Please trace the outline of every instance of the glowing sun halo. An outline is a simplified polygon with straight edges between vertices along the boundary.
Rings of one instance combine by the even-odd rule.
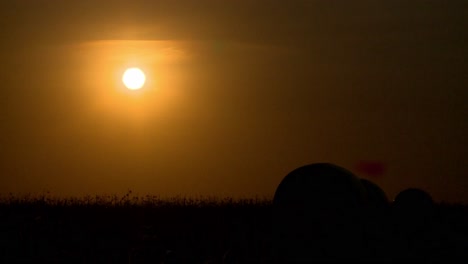
[[[146,79],[144,72],[138,68],[128,68],[124,73],[122,79],[123,82],[126,87],[131,90],[137,90],[143,87],[144,83],[145,83]]]

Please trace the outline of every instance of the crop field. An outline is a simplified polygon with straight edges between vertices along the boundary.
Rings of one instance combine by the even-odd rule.
[[[161,263],[180,262],[203,263],[219,263],[227,253],[241,243],[256,251],[257,255],[266,254],[268,237],[271,203],[266,200],[235,200],[229,199],[219,200],[212,198],[189,199],[178,197],[164,200],[154,196],[134,197],[127,195],[123,197],[111,196],[99,196],[80,199],[52,199],[45,196],[38,197],[4,198],[0,206],[0,262],[34,262],[43,261],[59,263]]]
[[[113,196],[100,196],[80,198],[58,199],[52,198],[48,195],[15,197],[10,195],[2,197],[0,204],[0,263],[36,263],[40,262],[55,263],[243,263],[247,262],[264,263],[271,263],[272,221],[272,201],[265,199],[218,199],[209,197],[193,199],[178,197],[164,199],[154,196],[136,197],[129,193],[123,197]],[[433,249],[444,257],[450,257],[455,254],[457,259],[464,258],[468,235],[468,206],[451,204],[438,204],[435,218],[445,240]],[[395,237],[389,237],[386,247],[391,247],[397,243]]]

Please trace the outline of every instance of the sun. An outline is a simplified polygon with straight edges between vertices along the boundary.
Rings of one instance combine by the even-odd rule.
[[[123,82],[126,87],[131,90],[137,90],[142,88],[146,80],[145,74],[144,73],[141,69],[137,68],[128,68],[124,73],[122,79]]]

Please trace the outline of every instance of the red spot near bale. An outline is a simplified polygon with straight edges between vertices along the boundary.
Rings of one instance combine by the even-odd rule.
[[[356,171],[370,177],[382,177],[386,170],[386,167],[384,163],[376,161],[359,161],[356,165]]]

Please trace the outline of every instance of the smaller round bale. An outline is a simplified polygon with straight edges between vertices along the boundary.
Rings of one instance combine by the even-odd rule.
[[[416,188],[409,188],[399,193],[396,197],[392,205],[394,218],[395,222],[399,227],[411,232],[423,229],[433,221],[433,216],[435,212],[435,205],[431,196],[423,190]]]

